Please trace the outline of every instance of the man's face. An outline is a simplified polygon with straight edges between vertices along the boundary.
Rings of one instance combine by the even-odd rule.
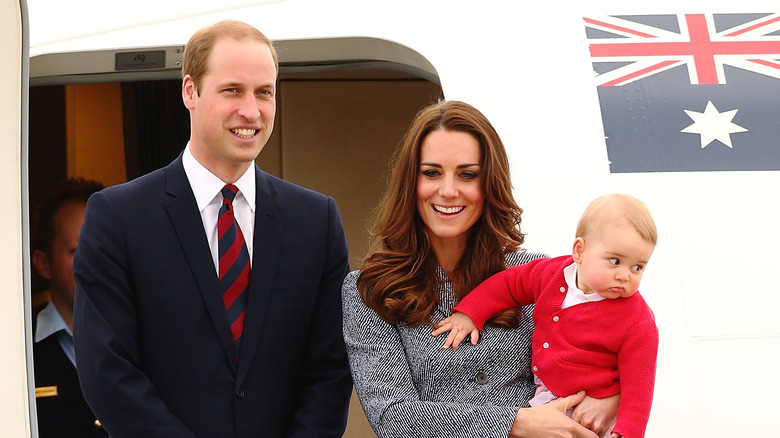
[[[208,73],[201,78],[199,88],[188,75],[183,80],[183,98],[185,106],[189,109],[191,118],[191,131],[190,149],[197,160],[213,173],[224,179],[230,179],[229,175],[240,176],[260,153],[271,134],[275,117],[276,69],[270,49],[266,44],[253,40],[238,41],[225,37],[215,43],[208,60]]]
[[[50,281],[50,288],[53,300],[59,300],[72,307],[76,288],[73,273],[72,263],[85,213],[86,203],[72,202],[64,204],[53,217],[55,233],[51,246],[51,254],[47,255],[47,269],[39,270],[42,276]]]

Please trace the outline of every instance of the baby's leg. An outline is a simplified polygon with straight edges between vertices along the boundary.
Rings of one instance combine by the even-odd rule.
[[[534,374],[534,380],[536,387],[536,391],[534,397],[529,402],[530,406],[537,406],[549,403],[559,397],[547,388],[541,380]],[[605,437],[609,438],[613,427],[614,427],[614,422],[608,431],[601,438]],[[569,408],[566,413],[567,416],[571,417],[574,408]]]

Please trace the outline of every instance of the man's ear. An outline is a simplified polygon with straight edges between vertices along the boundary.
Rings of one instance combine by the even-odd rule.
[[[192,109],[194,106],[194,100],[197,94],[197,88],[191,76],[190,75],[186,75],[183,80],[182,85],[182,97],[184,105],[188,109]]]
[[[582,259],[582,255],[584,251],[585,247],[585,240],[581,237],[577,237],[574,242],[572,253],[573,258],[576,263],[580,263]]]
[[[51,269],[50,262],[46,253],[40,250],[35,250],[32,255],[32,262],[37,272],[45,279],[50,280],[51,278]]]

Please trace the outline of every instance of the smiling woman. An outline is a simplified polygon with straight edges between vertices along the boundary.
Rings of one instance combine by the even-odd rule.
[[[428,231],[428,238],[442,268],[451,277],[455,266],[466,245],[467,232],[482,214],[484,199],[480,174],[482,152],[478,141],[471,133],[441,129],[432,132],[423,140],[420,152],[420,173],[417,184],[417,210]]]

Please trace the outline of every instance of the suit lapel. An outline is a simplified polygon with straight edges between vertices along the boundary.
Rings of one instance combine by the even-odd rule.
[[[196,281],[229,363],[236,369],[234,346],[223,302],[219,292],[219,284],[218,279],[195,198],[184,171],[180,155],[173,163],[167,167],[167,191],[174,197],[165,206],[171,221]]]
[[[282,225],[274,201],[275,191],[267,175],[255,166],[256,182],[256,207],[253,246],[253,259],[247,310],[243,334],[238,373],[238,384],[240,385],[245,377],[253,360],[263,333],[264,324],[273,292],[275,288],[275,280],[281,247]]]

